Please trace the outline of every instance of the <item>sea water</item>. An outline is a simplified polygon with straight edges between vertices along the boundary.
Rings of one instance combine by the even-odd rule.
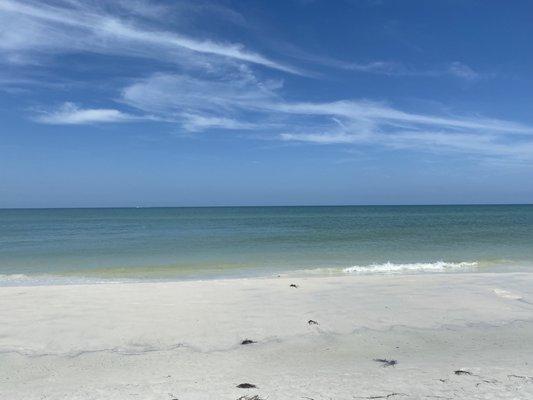
[[[290,274],[374,274],[533,271],[533,205],[483,205],[479,206],[377,206],[267,207],[157,208],[49,209],[0,210],[0,285],[195,279]]]

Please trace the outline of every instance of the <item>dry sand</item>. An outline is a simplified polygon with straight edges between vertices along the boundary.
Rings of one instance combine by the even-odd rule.
[[[21,287],[0,287],[0,400],[62,399],[270,399],[468,399],[533,399],[533,274],[517,273],[485,274],[463,274],[376,276],[294,277],[154,283]],[[388,367],[373,359],[397,360],[398,364]],[[242,383],[252,383],[258,388],[244,389],[236,387]],[[243,339],[252,339],[258,343],[240,345]]]

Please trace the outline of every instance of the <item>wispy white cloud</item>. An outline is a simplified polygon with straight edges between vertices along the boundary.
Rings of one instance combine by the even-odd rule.
[[[0,33],[0,60],[14,64],[34,64],[54,54],[73,53],[96,53],[148,58],[153,60],[170,62],[194,68],[212,68],[225,60],[258,65],[292,74],[316,76],[315,74],[248,49],[242,44],[192,37],[171,29],[162,23],[170,12],[170,6],[143,0],[112,0],[108,1],[94,0],[50,0],[46,2],[34,0],[1,0],[0,5]],[[419,69],[397,61],[373,60],[362,62],[348,62],[324,56],[312,55],[283,44],[280,49],[288,50],[288,56],[318,65],[358,72],[391,76],[435,77],[450,76],[471,81],[493,75],[476,71],[473,67],[458,61],[432,69]],[[183,13],[196,14],[202,13],[238,24],[245,24],[244,17],[231,9],[216,4],[196,3],[177,3],[176,8],[180,8]]]
[[[272,102],[278,95],[275,91],[281,87],[282,82],[275,80],[260,81],[244,67],[230,73],[222,71],[222,75],[216,77],[202,78],[181,74],[155,74],[148,78],[139,81],[125,88],[122,95],[124,100],[127,104],[146,111],[151,110],[155,112],[197,114],[198,111],[224,114],[233,112],[240,109],[248,109]]]
[[[215,71],[206,78],[194,77],[183,74],[155,74],[130,85],[122,90],[122,102],[143,112],[155,114],[168,121],[173,121],[181,124],[183,128],[191,132],[197,132],[212,128],[219,129],[242,130],[250,130],[272,126],[264,121],[263,105],[276,102],[279,97],[277,92],[282,86],[282,82],[278,80],[269,80],[261,81],[245,66],[241,66]],[[261,113],[261,126],[257,125],[253,120],[253,113]]]
[[[185,114],[179,116],[182,121],[183,128],[190,132],[196,132],[203,131],[207,129],[243,130],[252,130],[259,128],[256,124],[248,122],[239,121],[234,119],[223,117],[216,117],[205,115]]]
[[[0,33],[0,47],[6,59],[14,59],[22,54],[32,51],[66,52],[71,51],[97,52],[109,54],[121,54],[157,58],[163,54],[169,57],[177,56],[186,57],[186,53],[172,54],[172,51],[184,51],[222,57],[259,65],[291,73],[301,73],[295,68],[272,60],[262,55],[245,49],[242,44],[195,39],[175,32],[160,30],[144,20],[132,18],[125,18],[106,12],[105,8],[95,6],[95,3],[76,0],[66,0],[49,4],[28,0],[1,0],[0,5],[0,21],[5,28]],[[139,8],[145,16],[149,11],[149,6],[145,4],[145,8]],[[120,6],[123,3],[114,3]]]
[[[457,61],[449,62],[443,62],[430,66],[418,66],[397,60],[383,59],[372,59],[349,61],[322,54],[312,54],[296,46],[285,43],[281,47],[287,55],[297,60],[310,63],[316,66],[322,66],[334,69],[354,72],[393,77],[434,78],[451,77],[469,81],[473,81],[488,78],[493,78],[497,75],[493,73],[482,72],[464,62]]]
[[[386,75],[401,75],[404,71],[404,67],[400,63],[388,61],[374,61],[366,63],[342,63],[338,65],[344,69],[356,71],[363,72]]]
[[[320,133],[281,133],[280,136],[281,140],[289,141],[306,142],[318,144],[347,144],[364,143],[364,140],[358,140],[359,136],[352,134],[349,135],[341,132],[337,132],[328,134]]]
[[[274,139],[321,144],[368,145],[379,146],[395,149],[414,149],[435,152],[459,152],[482,156],[533,159],[533,127],[516,122],[479,116],[449,115],[409,112],[383,103],[365,100],[348,100],[328,102],[303,102],[287,101],[282,95],[282,84],[276,81],[261,81],[248,70],[242,70],[228,75],[224,74],[211,79],[168,74],[158,74],[133,84],[123,91],[123,101],[130,106],[137,108],[143,112],[154,113],[162,118],[173,118],[186,129],[197,132],[212,127],[235,130],[253,130],[270,133],[269,138]]]
[[[340,63],[336,66],[343,69],[382,75],[404,77],[421,77],[436,78],[449,76],[468,81],[473,81],[484,78],[489,78],[494,76],[494,74],[478,72],[468,65],[462,62],[456,61],[440,67],[431,69],[422,69],[406,65],[400,62],[384,61],[375,61],[367,63]]]
[[[374,121],[389,125],[402,124],[412,124],[437,126],[449,129],[472,129],[483,130],[498,133],[533,134],[533,128],[525,125],[509,121],[488,118],[472,117],[436,116],[428,114],[408,113],[383,104],[369,101],[337,101],[328,103],[282,103],[275,106],[278,110],[288,113],[342,117],[349,120]]]
[[[436,78],[449,76],[469,81],[495,77],[495,74],[491,73],[480,72],[463,62],[457,61],[446,63],[429,68],[423,68],[409,65],[399,61],[383,60],[376,60],[364,62],[351,62],[340,60],[326,56],[320,56],[308,54],[302,51],[291,48],[291,51],[296,58],[310,61],[316,64],[343,70],[350,71],[395,77],[419,77]]]
[[[341,119],[344,125],[332,124],[328,127],[317,129],[312,126],[303,129],[295,129],[281,134],[281,139],[288,141],[295,141],[319,144],[356,144],[380,146],[395,149],[413,149],[441,153],[461,153],[479,156],[511,158],[524,161],[533,159],[533,127],[514,122],[477,116],[473,117],[411,113],[378,103],[363,101],[344,101],[344,102],[304,104],[284,104],[283,108],[289,112],[299,114],[303,113]]]
[[[34,118],[38,122],[46,124],[65,125],[80,125],[87,124],[108,123],[127,122],[137,120],[151,118],[149,117],[140,117],[125,113],[115,109],[86,109],[80,108],[73,103],[67,102],[54,111],[42,112]]]
[[[489,157],[533,159],[533,127],[515,122],[478,116],[448,115],[412,112],[384,103],[359,99],[356,93],[351,99],[325,102],[289,100],[282,80],[260,78],[251,66],[260,66],[295,74],[301,73],[299,69],[247,49],[241,44],[195,38],[174,31],[159,21],[166,11],[165,7],[141,0],[135,0],[135,7],[123,0],[105,2],[98,0],[51,0],[46,3],[34,0],[0,0],[0,57],[12,63],[34,62],[39,56],[73,52],[109,54],[148,58],[157,62],[163,60],[177,67],[172,73],[153,73],[134,81],[123,89],[117,101],[138,111],[127,113],[115,108],[82,108],[68,102],[55,110],[40,113],[34,120],[48,124],[87,124],[155,120],[179,124],[185,131],[198,132],[211,129],[254,132],[278,140],[317,144],[369,145],[397,149],[415,149],[424,151],[459,152]],[[478,80],[486,75],[459,61],[428,70],[418,70],[393,61],[374,61],[354,63],[308,56],[299,58],[321,65],[353,71],[392,76],[421,76],[432,77],[451,76],[468,81]],[[218,10],[225,18],[238,20],[240,15]]]
[[[467,80],[475,80],[487,75],[474,71],[470,66],[460,62],[454,62],[450,64],[448,70],[449,74]]]

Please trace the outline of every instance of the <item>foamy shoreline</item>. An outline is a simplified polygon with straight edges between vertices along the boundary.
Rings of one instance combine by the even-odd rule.
[[[181,399],[234,399],[257,395],[264,399],[347,399],[383,396],[402,398],[528,399],[533,397],[533,274],[522,273],[464,274],[255,278],[151,283],[13,287],[0,287],[0,399],[100,399],[104,398]],[[373,359],[397,359],[398,365],[386,367]],[[258,388],[244,389],[235,387],[242,383],[252,383]],[[245,338],[258,343],[240,345]]]
[[[282,269],[276,270],[260,268],[240,268],[233,270],[217,270],[200,268],[194,273],[183,273],[181,276],[179,268],[166,270],[168,276],[160,276],[161,268],[148,267],[142,276],[138,276],[139,268],[118,268],[112,273],[112,269],[102,270],[87,270],[71,271],[61,274],[50,273],[46,274],[0,274],[0,287],[19,286],[41,286],[131,283],[161,283],[185,281],[235,279],[286,277],[331,276],[360,275],[387,275],[429,273],[461,273],[484,272],[499,272],[504,268],[503,272],[523,272],[515,265],[491,262],[465,261],[458,262],[435,261],[431,262],[399,263],[387,262],[348,266],[303,268],[295,269]],[[521,262],[522,268],[526,267]]]

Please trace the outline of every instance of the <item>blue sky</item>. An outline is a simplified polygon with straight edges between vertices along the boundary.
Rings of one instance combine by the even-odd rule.
[[[338,0],[230,1],[58,0],[50,1],[0,0],[0,207],[42,207],[341,204],[533,203],[533,3],[529,1],[452,0],[434,1]]]

